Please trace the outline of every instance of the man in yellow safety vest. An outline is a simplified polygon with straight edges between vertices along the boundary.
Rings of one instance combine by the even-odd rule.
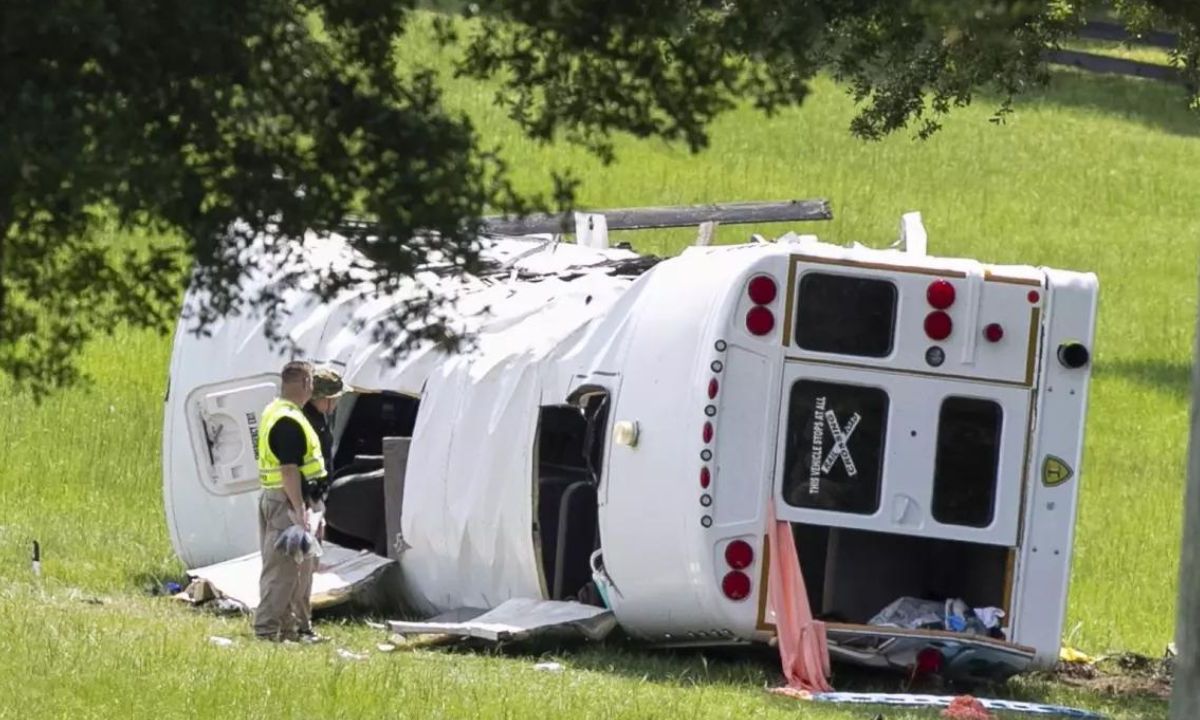
[[[260,601],[254,617],[254,629],[257,636],[264,639],[310,642],[323,640],[312,631],[310,596],[316,558],[309,557],[298,563],[289,555],[275,548],[276,541],[289,526],[296,525],[308,529],[310,512],[302,491],[304,484],[322,481],[327,473],[319,437],[302,410],[313,394],[313,366],[308,362],[294,361],[286,364],[282,371],[280,395],[263,410],[257,442],[257,453],[262,491],[259,502],[259,531],[262,568],[260,579]]]

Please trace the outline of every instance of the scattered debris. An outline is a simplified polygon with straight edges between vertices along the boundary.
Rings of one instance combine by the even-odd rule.
[[[1060,660],[1065,663],[1072,664],[1079,664],[1090,665],[1094,664],[1095,659],[1074,648],[1063,646],[1060,651]]]
[[[767,691],[773,694],[783,696],[798,700],[812,700],[813,696],[810,692],[796,688],[785,686],[771,688]]]
[[[386,630],[387,626],[383,623],[372,621],[366,621],[365,624],[368,627],[379,630]]]
[[[379,652],[384,653],[388,653],[392,652],[396,650],[396,645],[389,643],[381,643],[376,646]]]
[[[534,670],[541,672],[562,672],[564,668],[559,662],[543,662],[534,665]]]
[[[337,648],[337,655],[343,659],[355,661],[360,661],[368,659],[368,655],[364,653],[356,653],[343,648]]]
[[[956,703],[963,707],[964,701],[959,697],[902,693],[865,693],[831,692],[811,694],[811,700],[825,703],[899,706],[909,708],[943,708],[948,709]],[[1011,700],[971,698],[966,707],[975,707],[976,703],[986,711],[1001,711],[1053,717],[1072,718],[1083,720],[1103,720],[1104,716],[1087,710],[1061,706]],[[943,715],[943,717],[968,718],[986,718],[991,716],[969,715]]]
[[[234,645],[234,641],[229,638],[218,636],[209,636],[209,643],[218,647],[229,647]]]
[[[992,720],[995,716],[977,699],[968,695],[955,697],[945,709],[940,713],[941,717],[957,720]]]
[[[391,630],[404,634],[417,634],[434,633],[478,638],[494,642],[522,640],[533,637],[582,637],[592,640],[601,640],[616,627],[615,617],[611,611],[575,602],[537,600],[526,598],[514,598],[506,601],[489,611],[465,608],[445,614],[454,617],[448,621],[439,616],[423,622],[390,622]]]

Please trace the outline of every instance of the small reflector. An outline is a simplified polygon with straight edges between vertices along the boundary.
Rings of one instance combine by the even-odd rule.
[[[990,323],[985,327],[984,332],[985,337],[988,341],[993,343],[998,342],[1003,338],[1004,334],[1002,326],[997,323]]]
[[[1030,290],[1027,296],[1029,302],[1035,304],[1040,301],[1040,293],[1036,290]]]

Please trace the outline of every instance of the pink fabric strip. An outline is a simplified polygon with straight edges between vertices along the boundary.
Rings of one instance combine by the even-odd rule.
[[[828,681],[830,666],[825,624],[813,618],[790,524],[776,519],[775,507],[773,501],[769,508],[770,563],[768,581],[770,605],[775,615],[776,631],[783,672],[790,688],[810,692],[830,692],[832,688]]]

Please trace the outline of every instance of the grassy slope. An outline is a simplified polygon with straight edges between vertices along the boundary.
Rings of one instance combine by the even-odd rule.
[[[822,80],[805,108],[767,120],[747,110],[719,121],[710,151],[698,157],[662,144],[622,142],[619,164],[605,169],[575,150],[546,150],[521,139],[490,104],[490,89],[455,83],[451,102],[471,112],[489,140],[502,145],[526,186],[537,186],[545,166],[573,167],[584,180],[583,200],[593,206],[821,196],[833,200],[836,220],[810,228],[828,239],[883,244],[894,238],[901,211],[922,210],[934,253],[1094,270],[1101,276],[1101,312],[1070,616],[1076,644],[1088,650],[1128,649],[1157,653],[1171,635],[1185,441],[1187,375],[1196,297],[1197,221],[1191,198],[1200,178],[1199,123],[1181,110],[1171,89],[1138,81],[1062,74],[1046,95],[1025,99],[1007,127],[991,126],[987,99],[956,115],[937,138],[922,144],[903,136],[873,145],[853,140],[844,132],[853,108],[835,87]],[[695,654],[681,659],[593,651],[565,658],[571,669],[563,675],[533,675],[529,661],[423,652],[345,664],[327,647],[290,654],[259,647],[224,650],[206,645],[208,634],[245,635],[241,624],[195,616],[139,595],[144,581],[179,571],[162,525],[158,451],[168,340],[119,330],[114,339],[96,343],[86,358],[96,386],[62,393],[39,409],[9,387],[0,392],[0,663],[0,716],[192,714],[189,708],[222,716],[266,713],[260,678],[267,679],[280,715],[373,716],[404,710],[423,715],[507,715],[547,709],[556,714],[643,716],[650,714],[777,715],[794,711],[789,703],[763,698],[757,688],[770,680],[763,666],[719,665],[712,680]],[[1018,695],[1075,701],[1100,710],[1109,703],[1026,682],[1012,688]],[[46,548],[45,580],[33,584],[28,574],[28,540],[37,537]],[[378,639],[372,630],[334,627],[339,642],[355,649],[369,649]],[[646,251],[675,252],[690,234],[635,239]],[[1161,712],[1161,705],[1109,707],[1125,718]],[[108,607],[80,603],[81,594],[110,597]],[[411,54],[433,62],[429,46],[415,41]],[[733,242],[746,232],[725,228],[720,239]]]

